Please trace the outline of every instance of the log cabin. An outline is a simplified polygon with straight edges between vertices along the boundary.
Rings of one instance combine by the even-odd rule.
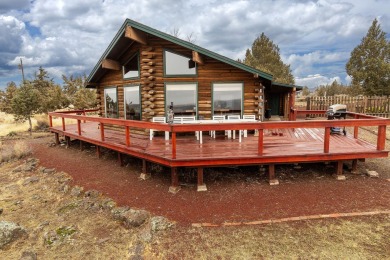
[[[118,152],[118,161],[122,164],[122,155],[124,154],[142,159],[141,179],[150,174],[148,162],[160,164],[171,168],[171,184],[169,191],[175,193],[180,189],[177,168],[182,167],[197,168],[198,182],[198,191],[207,190],[203,180],[203,171],[204,167],[253,165],[268,166],[269,183],[273,185],[278,184],[275,172],[275,165],[319,162],[334,163],[337,180],[345,180],[343,163],[352,159],[351,172],[357,172],[357,162],[370,158],[387,157],[389,153],[386,149],[386,128],[390,123],[388,119],[346,111],[345,120],[297,120],[300,116],[325,115],[324,110],[294,110],[295,93],[301,87],[274,82],[271,75],[198,46],[128,19],[123,24],[90,74],[87,81],[88,87],[97,89],[99,105],[98,112],[100,117],[86,116],[87,111],[65,111],[49,113],[50,130],[55,134],[56,145],[60,143],[59,135],[64,135],[68,147],[72,138],[80,141],[80,149],[83,149],[83,142],[96,145],[97,156],[101,155],[101,146]],[[168,108],[172,105],[175,116],[189,116],[204,120],[193,121],[189,124],[171,124],[151,122],[154,117],[167,118]],[[222,116],[232,115],[243,117],[243,115],[255,115],[257,121],[247,122],[230,122],[214,123],[208,120],[217,115]],[[377,139],[374,144],[359,137],[359,129],[363,126],[377,127]],[[351,131],[343,135],[331,135],[331,128],[349,127]],[[164,131],[168,138],[148,138],[149,131]],[[225,138],[223,132],[239,133],[239,140]],[[266,120],[273,115],[283,117],[289,120],[277,122]],[[62,126],[53,126],[53,117],[61,118]],[[205,135],[203,143],[202,132],[214,133],[214,137]],[[222,132],[222,138],[215,138],[215,131]],[[245,135],[245,131],[252,131],[257,134]],[[195,133],[197,138],[182,134]],[[65,119],[76,122],[70,125]],[[245,139],[241,141],[242,132]]]
[[[196,45],[129,19],[127,19],[123,24],[93,69],[88,78],[88,87],[96,88],[100,110],[99,114],[103,117],[147,121],[158,116],[167,117],[168,108],[172,103],[175,116],[194,116],[198,119],[210,119],[215,115],[256,115],[256,119],[263,120],[273,115],[285,117],[289,116],[296,90],[300,91],[301,87],[273,82],[271,75]]]

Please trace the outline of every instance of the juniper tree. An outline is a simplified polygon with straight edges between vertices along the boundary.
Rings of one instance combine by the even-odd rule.
[[[352,77],[352,85],[361,86],[361,87],[366,95],[390,95],[390,43],[386,38],[386,33],[382,31],[380,25],[375,18],[365,37],[363,37],[360,44],[352,50],[350,58],[346,65],[347,74]]]
[[[248,65],[265,72],[272,74],[275,81],[282,83],[290,84],[294,84],[294,78],[290,69],[290,65],[284,64],[281,59],[279,51],[279,47],[272,42],[263,32],[259,37],[256,38],[252,45],[251,49],[247,49],[244,61],[243,62]]]

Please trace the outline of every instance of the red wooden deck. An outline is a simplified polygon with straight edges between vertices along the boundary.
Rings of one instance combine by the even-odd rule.
[[[116,151],[120,154],[126,154],[143,159],[144,164],[149,161],[172,167],[172,186],[177,186],[176,167],[198,167],[198,182],[202,185],[203,167],[230,165],[269,165],[270,180],[274,179],[274,164],[309,162],[332,161],[337,162],[337,174],[342,175],[342,163],[346,160],[352,160],[355,167],[358,159],[381,157],[388,157],[388,151],[384,150],[386,137],[386,126],[390,124],[390,120],[357,114],[350,113],[349,116],[355,118],[340,121],[334,120],[271,122],[261,122],[234,124],[208,124],[176,125],[102,118],[56,113],[49,113],[51,123],[53,116],[63,117],[62,126],[51,126],[50,130],[56,134],[57,143],[60,135],[66,136],[67,141],[71,138],[94,144],[98,147],[105,147]],[[242,143],[238,139],[228,139],[223,134],[214,139],[207,134],[209,130],[226,130],[228,129],[257,129],[259,133],[258,137],[250,132],[247,138],[242,138]],[[358,138],[358,126],[378,126],[378,137],[376,145]],[[146,129],[156,129],[160,131],[171,131],[171,137],[169,141],[164,140],[163,132],[149,141],[149,136],[134,134],[133,128]],[[330,135],[330,127],[343,126],[352,127],[353,130],[345,135]],[[198,142],[193,131],[203,131],[203,143]],[[107,124],[113,124],[124,129],[121,131],[107,128]],[[77,123],[66,125],[64,118],[75,119]],[[145,166],[142,172],[146,173],[147,170]]]

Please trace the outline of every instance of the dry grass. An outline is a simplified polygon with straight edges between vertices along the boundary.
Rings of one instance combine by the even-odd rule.
[[[10,161],[14,159],[20,159],[26,156],[31,154],[31,148],[26,141],[18,140],[19,141],[12,142],[8,142],[5,144],[1,142],[0,143],[0,163],[2,162],[6,162]]]
[[[197,259],[388,259],[390,255],[390,248],[388,242],[390,227],[390,216],[378,216],[361,218],[305,222],[285,224],[271,224],[266,226],[232,227],[204,229],[195,228],[176,230],[161,235],[148,249],[147,257],[161,259],[193,259],[195,255]]]
[[[0,112],[0,136],[6,136],[13,133],[19,133],[28,131],[29,127],[28,121],[23,122],[23,123],[15,121],[13,115],[4,113],[5,112]],[[49,121],[48,116],[44,114],[36,115],[32,118],[32,125],[33,129],[42,130],[49,125]],[[53,126],[59,126],[63,124],[61,118],[53,118]],[[70,119],[66,119],[65,122],[67,124],[77,124],[76,120]]]

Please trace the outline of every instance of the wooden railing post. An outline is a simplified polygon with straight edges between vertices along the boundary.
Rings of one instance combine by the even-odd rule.
[[[172,132],[172,159],[176,159],[176,132]]]
[[[65,131],[65,119],[66,118],[62,117],[62,130]]]
[[[258,129],[258,155],[261,156],[263,155],[264,147],[263,149],[264,141],[264,129]]]
[[[126,132],[125,130],[126,138],[126,146],[129,147],[130,145],[130,127],[128,126],[126,126]]]
[[[77,120],[78,134],[79,135],[81,135],[81,120]]]
[[[354,126],[354,138],[357,139],[358,138],[358,134],[359,128],[358,126]],[[359,119],[359,115],[355,114],[354,117],[354,119]]]
[[[105,141],[104,130],[104,125],[101,121],[100,126],[100,131],[101,137],[101,141]]]
[[[82,114],[84,115],[82,116],[86,116],[86,113],[84,109]],[[86,123],[86,120],[82,121],[85,123]]]
[[[329,153],[330,141],[330,133],[331,127],[327,127],[325,128],[324,141],[324,153]]]
[[[378,151],[383,151],[385,149],[386,133],[386,125],[379,125],[378,128],[377,146],[377,148]]]
[[[52,127],[53,127],[52,117],[53,116],[49,115],[49,126]]]

